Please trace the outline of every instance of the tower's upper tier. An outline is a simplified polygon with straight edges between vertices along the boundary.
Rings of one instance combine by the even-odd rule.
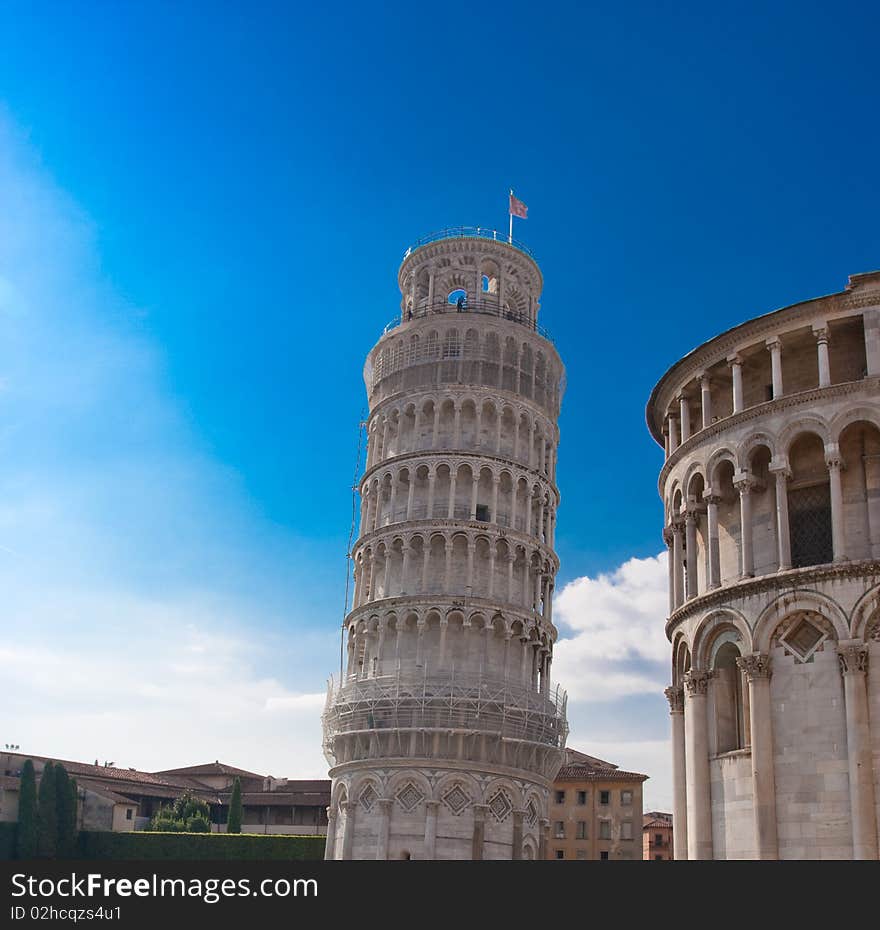
[[[492,229],[480,227],[453,227],[423,237],[406,251],[397,276],[401,294],[401,321],[445,310],[466,309],[500,316],[536,330],[543,279],[537,263],[525,246]]]

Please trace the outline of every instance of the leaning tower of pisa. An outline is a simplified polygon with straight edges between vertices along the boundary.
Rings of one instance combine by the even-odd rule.
[[[566,737],[565,696],[550,680],[554,638],[551,605],[558,560],[553,549],[559,494],[555,484],[558,414],[564,382],[564,366],[546,333],[536,324],[543,276],[527,248],[482,229],[456,228],[420,240],[406,252],[398,273],[402,309],[369,354],[364,371],[369,403],[367,466],[361,482],[361,529],[353,553],[356,596],[345,622],[346,660],[338,678],[331,680],[324,717],[324,746],[333,779],[326,854],[329,859],[501,859],[544,858],[548,796]]]

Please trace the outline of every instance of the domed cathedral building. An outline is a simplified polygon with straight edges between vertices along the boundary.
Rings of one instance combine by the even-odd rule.
[[[672,645],[672,685],[667,690],[672,719],[675,858],[877,859],[880,762],[880,272],[851,276],[845,291],[784,308],[744,323],[703,344],[672,366],[654,389],[646,412],[650,431],[667,455],[659,479],[669,554],[669,615],[665,630]]]
[[[553,543],[560,497],[555,480],[564,367],[549,337],[537,323],[543,276],[528,249],[489,230],[459,227],[422,239],[406,252],[398,274],[402,308],[368,356],[364,372],[369,403],[367,463],[360,485],[360,533],[352,552],[356,593],[344,626],[345,654],[340,676],[331,681],[323,722],[332,786],[326,857],[333,859],[545,859],[548,800],[567,736],[564,693],[552,684],[551,663],[557,633],[552,620],[552,596],[558,565]]]

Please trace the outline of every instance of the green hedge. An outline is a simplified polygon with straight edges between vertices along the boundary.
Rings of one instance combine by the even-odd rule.
[[[15,857],[16,847],[17,824],[10,822],[0,822],[0,860],[10,860]]]
[[[325,837],[318,836],[244,834],[203,834],[144,832],[94,832],[82,831],[79,836],[79,856],[85,859],[140,860],[322,860],[324,855]]]

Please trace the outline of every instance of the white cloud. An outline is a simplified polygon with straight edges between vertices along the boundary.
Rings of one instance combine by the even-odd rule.
[[[560,630],[560,639],[554,650],[554,677],[567,689],[571,700],[610,701],[629,695],[660,692],[665,687],[669,661],[669,645],[664,632],[667,603],[667,554],[662,553],[656,557],[629,560],[611,573],[581,577],[566,585],[554,601],[554,619]]]

